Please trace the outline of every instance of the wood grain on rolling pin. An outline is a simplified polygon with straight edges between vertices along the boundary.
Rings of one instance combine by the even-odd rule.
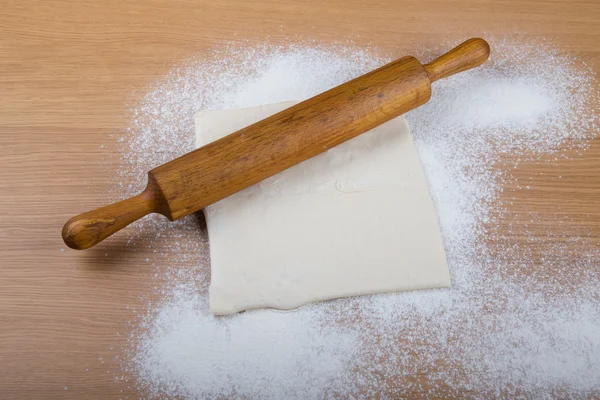
[[[340,144],[427,102],[431,96],[431,82],[481,65],[488,59],[490,52],[489,44],[481,38],[472,38],[459,44],[427,65],[410,56],[401,58],[313,97],[149,171],[147,188],[138,196],[72,217],[65,224],[62,231],[63,240],[71,248],[80,250],[90,248],[146,214],[158,212],[173,220],[181,218]]]

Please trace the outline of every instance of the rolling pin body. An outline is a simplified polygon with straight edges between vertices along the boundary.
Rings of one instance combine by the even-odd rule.
[[[143,193],[127,200],[76,216],[68,221],[63,228],[63,238],[69,247],[77,249],[89,248],[134,221],[151,212],[161,213],[172,221],[201,209],[247,187],[325,151],[427,102],[431,95],[431,82],[458,72],[481,65],[489,57],[489,47],[483,39],[470,39],[429,64],[423,65],[413,57],[404,57],[309,99],[169,162],[150,171],[148,185]]]

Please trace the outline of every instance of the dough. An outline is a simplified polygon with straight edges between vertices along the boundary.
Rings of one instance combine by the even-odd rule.
[[[233,195],[205,209],[210,245],[212,272],[209,294],[210,312],[218,315],[265,307],[284,309],[294,308],[310,302],[358,295],[416,289],[449,287],[450,281],[444,249],[434,209],[420,162],[405,119],[401,117],[388,122],[345,143]],[[199,112],[196,116],[196,143],[199,147],[293,105],[289,102],[242,109]]]

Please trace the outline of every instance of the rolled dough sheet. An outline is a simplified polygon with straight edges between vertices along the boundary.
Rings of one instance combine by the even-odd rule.
[[[210,246],[211,266],[211,283],[209,293],[210,312],[219,315],[257,308],[291,309],[312,302],[349,296],[418,289],[449,287],[450,281],[443,244],[435,213],[419,158],[405,119],[401,116],[347,142],[233,195],[205,209]],[[296,103],[289,102],[249,108],[199,112],[196,116],[196,143],[199,147],[289,107]]]

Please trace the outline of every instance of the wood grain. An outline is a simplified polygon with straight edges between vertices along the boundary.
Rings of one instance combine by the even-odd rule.
[[[166,73],[171,66],[225,43],[283,42],[296,36],[323,42],[352,40],[359,45],[375,44],[387,53],[400,57],[423,45],[456,42],[475,36],[499,35],[509,32],[533,39],[545,38],[560,49],[575,54],[600,74],[600,3],[592,0],[558,1],[502,1],[464,0],[456,1],[384,0],[374,3],[363,0],[248,1],[234,0],[134,0],[130,1],[4,0],[0,8],[0,216],[0,397],[8,399],[71,398],[136,398],[135,381],[114,383],[115,373],[122,375],[114,356],[122,356],[129,320],[136,320],[132,310],[144,308],[143,296],[154,297],[151,288],[160,283],[162,263],[166,266],[173,240],[141,239],[135,251],[125,244],[129,231],[116,235],[106,243],[83,253],[65,249],[60,234],[62,224],[74,213],[100,206],[113,182],[114,171],[121,166],[109,155],[121,151],[119,140],[128,124],[127,104],[134,104],[149,83]],[[520,165],[513,175],[532,187],[528,191],[516,185],[506,187],[503,201],[511,206],[500,222],[513,243],[524,243],[531,232],[541,240],[530,245],[533,253],[545,251],[549,242],[564,244],[569,250],[569,238],[584,237],[592,246],[600,246],[600,139],[593,140],[588,151],[563,160],[550,159]],[[438,387],[433,394],[425,384],[423,392],[412,392],[413,398],[442,397],[451,393]],[[564,254],[540,254],[540,259],[561,258]],[[525,226],[523,215],[539,216]],[[207,239],[199,233],[199,242]]]

